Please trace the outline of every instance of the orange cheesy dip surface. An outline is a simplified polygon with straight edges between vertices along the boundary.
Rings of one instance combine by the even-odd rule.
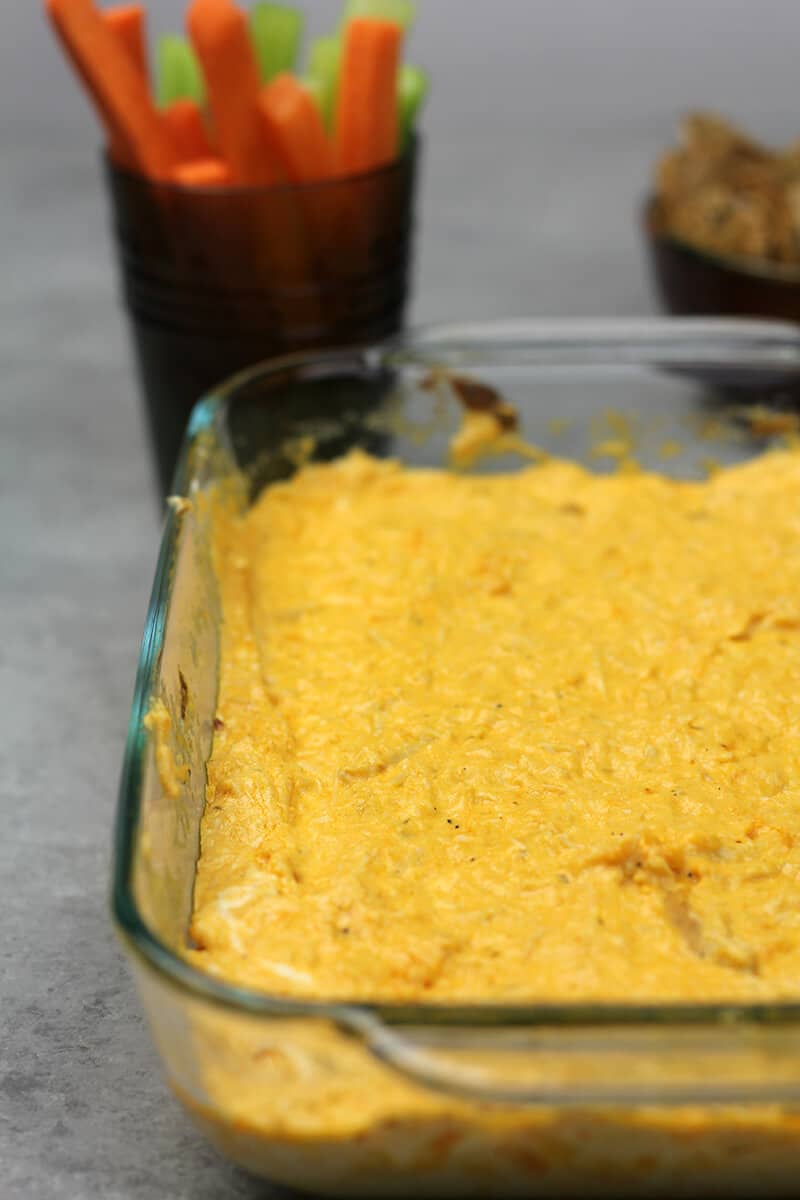
[[[800,454],[775,452],[701,482],[677,482],[641,472],[599,477],[561,460],[494,477],[410,469],[355,453],[333,464],[304,466],[291,481],[270,487],[246,516],[219,518],[215,550],[223,612],[220,692],[195,893],[190,960],[225,980],[291,996],[397,1000],[767,999],[800,993]]]

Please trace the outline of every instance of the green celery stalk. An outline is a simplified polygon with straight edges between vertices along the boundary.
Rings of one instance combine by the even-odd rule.
[[[405,148],[413,134],[418,116],[427,96],[430,85],[429,75],[421,68],[404,63],[399,72],[398,85],[399,143],[401,150]]]
[[[280,73],[294,70],[303,34],[303,16],[297,9],[274,3],[261,2],[254,6],[250,14],[250,31],[262,81],[268,82]]]
[[[341,52],[340,38],[330,36],[319,38],[310,45],[307,75],[319,95],[319,102],[321,114],[327,127],[332,127],[337,94]]]
[[[199,62],[191,46],[184,38],[174,35],[167,35],[159,38],[156,49],[156,92],[158,105],[163,108],[180,99],[190,99],[201,105],[205,104],[206,93],[203,75]]]
[[[393,22],[399,25],[406,33],[416,18],[416,5],[413,0],[346,0],[343,10],[340,28],[344,27],[350,20],[360,17],[376,18]]]

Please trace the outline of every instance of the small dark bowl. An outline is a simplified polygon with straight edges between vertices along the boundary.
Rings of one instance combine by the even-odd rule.
[[[705,252],[661,231],[658,218],[657,202],[651,196],[644,206],[643,229],[654,283],[665,310],[674,315],[719,315],[777,319],[800,323],[800,269],[780,266],[759,260],[743,258],[728,258]]]

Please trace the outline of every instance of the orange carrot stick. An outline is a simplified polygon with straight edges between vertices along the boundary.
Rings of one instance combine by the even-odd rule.
[[[392,22],[371,18],[358,18],[350,21],[345,29],[335,125],[335,149],[337,169],[345,175],[371,170],[396,158],[398,133],[397,78],[403,34],[401,28]]]
[[[167,178],[174,162],[168,135],[153,104],[145,81],[90,0],[46,0],[47,11],[66,52],[89,92],[108,135],[110,143],[124,153],[124,164],[154,178]]]
[[[224,187],[230,185],[231,177],[227,165],[219,158],[210,156],[185,162],[176,167],[173,173],[173,178],[177,183],[190,187]]]
[[[208,92],[208,100],[220,154],[228,165],[234,182],[253,185],[275,183],[280,175],[270,157],[264,138],[258,103],[260,84],[259,72],[244,13],[230,0],[193,0],[187,15],[188,31],[203,68]]]
[[[264,124],[267,143],[290,181],[298,183],[312,182],[331,177],[334,173],[333,147],[328,137],[316,104],[309,90],[290,73],[281,73],[262,89],[259,101],[260,114]]]
[[[124,4],[105,10],[102,15],[108,27],[128,53],[145,80],[149,80],[145,10],[141,4]]]
[[[170,135],[174,151],[180,164],[194,160],[205,160],[213,158],[214,154],[201,109],[194,101],[187,99],[173,101],[162,113],[162,118]]]
[[[149,71],[147,57],[145,15],[143,7],[138,4],[128,4],[105,10],[102,15],[105,22],[143,77],[149,83]],[[126,147],[112,140],[110,150],[112,159],[121,165],[128,166]]]

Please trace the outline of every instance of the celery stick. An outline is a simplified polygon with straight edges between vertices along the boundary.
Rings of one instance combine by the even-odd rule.
[[[279,4],[262,2],[254,6],[250,15],[250,30],[262,81],[266,83],[280,73],[294,70],[303,33],[303,18],[299,10]]]
[[[341,23],[342,28],[350,20],[359,17],[365,17],[376,18],[391,21],[401,26],[402,30],[407,31],[413,23],[416,15],[416,4],[411,0],[346,0],[343,11]]]
[[[205,104],[205,85],[200,65],[190,44],[180,36],[168,35],[158,39],[156,51],[156,88],[158,105],[163,108],[179,99],[190,99],[201,105]]]
[[[332,126],[338,88],[341,50],[340,40],[336,37],[322,37],[313,42],[310,47],[307,74],[319,89],[320,97],[319,104],[323,119],[328,129]]]
[[[399,135],[399,144],[402,150],[406,147],[414,131],[418,115],[429,91],[430,81],[426,72],[418,67],[405,64],[400,69],[398,84],[398,107],[400,128]]]

